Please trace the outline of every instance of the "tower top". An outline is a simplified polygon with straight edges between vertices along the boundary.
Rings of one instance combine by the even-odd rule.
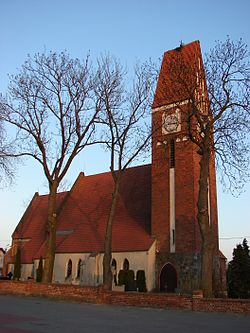
[[[187,88],[191,88],[196,82],[196,76],[198,71],[203,70],[201,50],[199,41],[194,41],[186,45],[181,42],[177,48],[165,52],[163,58],[160,72],[153,103],[153,108],[167,105],[173,103],[179,102],[189,98],[189,94],[190,90]]]

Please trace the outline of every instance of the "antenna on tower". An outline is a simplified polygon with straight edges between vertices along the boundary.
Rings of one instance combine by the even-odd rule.
[[[180,51],[181,51],[182,48],[184,44],[182,40],[181,39],[180,44],[178,47],[177,46],[175,50]]]

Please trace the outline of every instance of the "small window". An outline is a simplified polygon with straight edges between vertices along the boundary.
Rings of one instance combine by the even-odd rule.
[[[113,259],[111,264],[111,268],[113,277],[113,281],[116,286],[117,284],[117,263],[115,259]]]
[[[67,271],[66,278],[70,278],[72,275],[72,261],[70,258],[67,265]]]
[[[172,243],[174,246],[175,242],[175,229],[172,229]]]
[[[117,263],[115,259],[112,259],[111,268],[115,270],[117,269]]]
[[[125,271],[129,270],[129,262],[126,258],[123,263],[123,270],[127,270]]]
[[[76,278],[79,279],[80,279],[81,269],[82,265],[82,261],[80,258],[78,261],[77,270],[77,274]]]

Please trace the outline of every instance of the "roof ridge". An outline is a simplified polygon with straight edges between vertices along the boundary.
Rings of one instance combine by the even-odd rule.
[[[134,169],[146,167],[151,166],[151,163],[147,163],[147,164],[138,165],[132,166],[128,168],[124,169],[124,171]],[[110,171],[107,171],[103,172],[95,174],[85,175],[85,177],[91,177],[100,175],[109,174],[112,172]],[[116,170],[114,170],[114,172],[119,171],[118,169]]]

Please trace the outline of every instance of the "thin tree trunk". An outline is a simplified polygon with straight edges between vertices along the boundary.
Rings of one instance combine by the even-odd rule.
[[[213,261],[214,243],[213,239],[212,226],[209,222],[208,201],[208,184],[209,172],[210,154],[209,150],[204,149],[202,156],[201,154],[200,167],[199,189],[198,200],[198,212],[197,216],[201,234],[202,239],[201,260],[201,288],[205,297],[212,297],[213,293],[212,285],[213,267]]]
[[[48,215],[46,235],[46,246],[45,261],[43,275],[43,282],[47,283],[51,283],[52,282],[54,262],[55,257],[56,235],[56,226],[57,222],[56,207],[56,202],[57,188],[58,186],[56,181],[54,181],[50,187],[50,190],[48,202]]]
[[[104,247],[103,268],[103,281],[104,287],[107,291],[112,289],[112,280],[113,278],[111,269],[112,249],[112,231],[113,223],[115,215],[116,208],[120,185],[121,176],[121,172],[119,171],[117,178],[115,180],[115,184],[114,191],[112,195],[112,201],[108,220],[106,228],[105,241]]]

